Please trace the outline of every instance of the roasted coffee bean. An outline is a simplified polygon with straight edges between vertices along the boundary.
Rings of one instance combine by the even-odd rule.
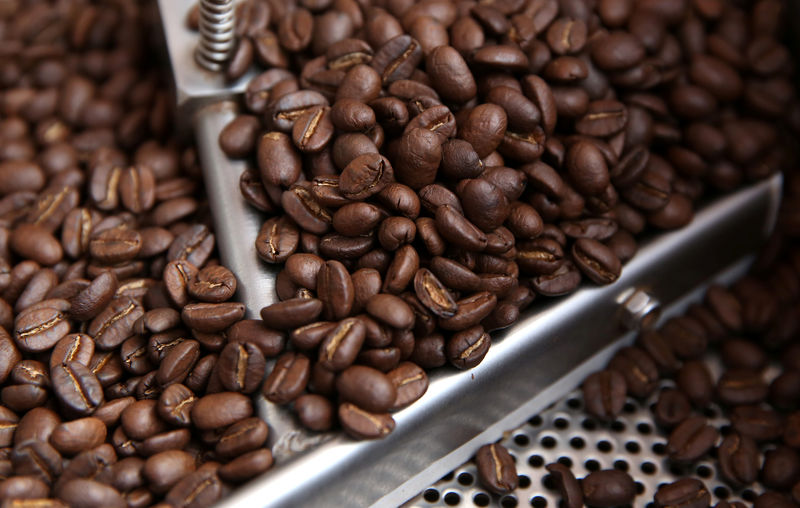
[[[166,423],[159,418],[157,410],[158,402],[155,400],[140,400],[129,406],[122,412],[121,419],[122,428],[129,439],[139,440],[143,440],[169,429]]]
[[[669,341],[675,354],[682,358],[694,358],[703,354],[707,346],[707,339],[705,330],[699,322],[687,316],[681,316],[670,319],[666,322],[660,331],[665,338]]]
[[[545,274],[539,275],[532,280],[532,286],[537,292],[546,296],[559,296],[573,291],[580,283],[580,273],[573,263],[569,261],[562,261],[554,271]]]
[[[497,494],[506,494],[516,489],[518,482],[517,472],[514,461],[506,448],[500,444],[494,443],[481,446],[476,453],[475,460],[477,467],[479,481],[484,487]]]
[[[491,344],[491,337],[479,324],[462,330],[456,333],[447,341],[446,348],[447,357],[451,364],[460,369],[469,369],[474,367],[482,361],[488,351]]]
[[[252,417],[241,421],[229,427],[222,435],[216,445],[215,450],[218,455],[225,458],[235,457],[254,450],[262,446],[267,439],[268,431],[268,427],[264,421],[256,417]]]
[[[645,397],[651,393],[656,387],[658,376],[657,367],[649,355],[642,350],[636,347],[627,347],[620,350],[612,359],[608,364],[608,368],[619,372],[625,377],[626,385],[629,394],[641,398]]]
[[[181,312],[181,316],[185,324],[198,331],[205,333],[214,333],[222,331],[243,317],[245,309],[243,304],[232,302],[226,303],[194,303],[186,305]]]
[[[147,479],[149,488],[158,493],[163,493],[167,491],[187,475],[191,473],[195,470],[195,463],[193,457],[187,452],[180,450],[169,450],[152,456],[147,459],[143,467],[142,472],[143,476]]]
[[[379,192],[394,180],[394,174],[390,162],[384,157],[375,153],[368,153],[359,156],[350,161],[342,171],[339,183],[339,188],[344,196],[349,199],[363,199]]]
[[[602,420],[608,421],[612,420],[621,413],[626,399],[626,384],[624,376],[615,370],[605,370],[593,374],[585,379],[582,386],[585,408],[592,415]]]
[[[14,330],[14,339],[18,347],[24,351],[31,352],[45,351],[51,348],[70,332],[70,325],[64,314],[56,309],[44,307],[40,309],[33,309],[22,313],[17,317]]]
[[[683,392],[696,407],[700,408],[707,407],[713,396],[713,380],[709,371],[705,363],[697,360],[692,360],[684,363],[677,373],[676,378],[677,387]]]
[[[716,384],[717,396],[721,402],[730,405],[739,405],[756,404],[764,400],[767,396],[769,392],[769,388],[758,371],[754,371],[749,369],[732,369],[724,372]]]
[[[458,309],[458,305],[451,295],[447,288],[439,281],[433,273],[424,268],[417,271],[414,280],[414,287],[416,294],[420,301],[424,305],[432,312],[436,315],[442,317],[452,317]]]
[[[383,83],[387,84],[400,79],[406,79],[410,77],[413,71],[421,61],[423,57],[423,52],[422,48],[418,42],[408,35],[399,35],[387,41],[375,52],[370,64],[380,75]]]
[[[123,508],[128,505],[122,495],[114,488],[98,481],[80,478],[76,478],[69,481],[62,486],[59,490],[59,498],[71,506],[78,506],[90,508],[96,507]]]
[[[383,291],[387,293],[398,294],[405,290],[410,283],[419,268],[419,256],[414,248],[410,245],[402,245],[397,251],[385,274],[383,286]]]
[[[781,435],[783,431],[784,425],[783,417],[772,409],[765,408],[761,408],[757,406],[737,406],[732,411],[730,417],[734,429],[741,434],[751,437],[757,441],[763,441],[775,439]]]
[[[667,445],[667,452],[672,460],[679,462],[692,462],[700,458],[714,446],[719,436],[718,431],[713,427],[707,424],[703,417],[689,417],[682,422],[671,432]]]
[[[85,416],[91,414],[104,400],[102,388],[96,376],[88,367],[80,363],[74,361],[57,365],[51,369],[51,375],[54,392],[65,411],[76,416]]]
[[[263,392],[266,397],[273,402],[283,404],[291,401],[298,397],[303,391],[308,383],[310,372],[310,361],[305,355],[288,352],[281,356],[263,384]]]
[[[579,192],[588,195],[598,194],[606,188],[610,182],[608,167],[602,154],[593,143],[586,141],[580,141],[575,143],[568,149],[565,162],[572,183]]]
[[[757,479],[761,460],[758,448],[755,442],[752,438],[735,433],[731,433],[723,439],[717,451],[717,455],[721,474],[726,481],[735,486],[749,484]]]
[[[497,304],[497,296],[487,291],[482,291],[457,301],[457,308],[456,313],[449,317],[439,319],[439,325],[443,330],[459,331],[475,325],[484,319],[493,311]]]
[[[614,282],[619,276],[621,272],[621,264],[619,260],[610,249],[598,241],[588,238],[579,238],[573,245],[572,252],[572,256],[575,263],[581,270],[588,277],[598,284],[608,284]]]
[[[400,298],[391,294],[380,293],[372,297],[367,301],[366,308],[367,313],[378,320],[396,329],[408,329],[412,327],[414,323],[414,313],[410,306]]]
[[[210,506],[222,497],[222,483],[214,469],[201,467],[195,471],[179,481],[170,489],[165,498],[167,502],[173,505],[190,507],[199,506]]]
[[[10,458],[15,474],[20,475],[33,476],[46,483],[51,486],[63,470],[62,458],[56,450],[45,441],[32,440],[28,440],[15,445],[11,453]]]
[[[60,242],[49,232],[41,226],[33,224],[22,224],[13,230],[10,239],[10,245],[14,252],[25,258],[31,259],[44,266],[50,266],[56,264],[63,256],[63,250]]]
[[[655,363],[662,374],[672,374],[680,368],[680,363],[673,352],[670,344],[661,332],[654,330],[648,330],[642,332],[638,337],[636,345],[648,353]]]
[[[583,479],[581,483],[584,499],[588,505],[602,507],[607,507],[630,504],[636,495],[636,487],[633,480],[630,475],[622,471],[614,469],[610,469],[592,472]]]
[[[70,316],[83,321],[87,321],[93,318],[103,310],[110,302],[116,293],[118,286],[117,278],[113,271],[106,271],[94,279],[91,284],[76,295],[70,300],[71,306],[69,312]]]
[[[261,351],[255,344],[248,342],[227,344],[221,352],[217,363],[218,377],[224,388],[235,392],[250,393],[255,391],[263,378],[266,364],[265,359]]]
[[[97,315],[90,323],[87,332],[93,337],[97,346],[103,349],[111,349],[119,345],[132,335],[133,323],[145,313],[139,302],[127,296],[121,296],[113,299],[110,304]]]
[[[546,465],[546,468],[550,474],[550,477],[554,479],[561,496],[562,502],[566,508],[578,508],[582,507],[584,501],[581,486],[569,468],[563,464],[557,462]]]
[[[782,508],[789,508],[795,504],[782,494],[775,492],[765,492],[757,497],[753,505],[754,508],[765,508],[769,507]]]
[[[207,395],[197,400],[191,411],[192,422],[199,430],[206,430],[218,428],[230,425],[251,416],[253,412],[252,402],[247,396],[234,392],[221,392]]]
[[[297,249],[299,241],[299,231],[296,225],[290,219],[283,217],[280,218],[274,217],[264,223],[255,242],[257,252],[260,258],[265,261],[271,263],[283,263]]]
[[[351,403],[345,402],[339,405],[338,414],[339,421],[346,433],[352,437],[358,439],[374,439],[384,437],[393,431],[395,426],[395,422],[389,413],[372,413],[362,409]]]
[[[324,263],[320,268],[317,277],[316,284],[317,294],[323,305],[323,316],[327,319],[338,320],[347,317],[351,312],[355,298],[355,288],[351,277],[344,265],[338,261],[331,260]]]
[[[338,323],[325,337],[319,347],[319,363],[326,368],[335,372],[341,371],[353,363],[365,339],[366,329],[362,321],[358,318],[346,318]],[[380,296],[391,296],[389,295],[375,295],[368,305],[368,311],[370,303]],[[401,299],[397,300],[406,305]],[[392,311],[388,307],[385,311]],[[386,305],[391,308],[391,303]]]
[[[157,370],[156,379],[157,383],[162,387],[166,387],[172,384],[183,382],[199,358],[200,354],[200,344],[195,340],[185,340],[171,348],[162,360]]]
[[[49,439],[50,444],[58,451],[62,454],[70,456],[95,447],[101,445],[105,440],[107,430],[103,422],[96,418],[92,417],[88,417],[62,423],[55,428]]]
[[[188,426],[191,422],[190,416],[192,408],[197,399],[190,389],[179,383],[174,383],[165,388],[159,397],[158,403],[156,409],[159,416],[165,421],[173,425],[182,426]]]
[[[761,471],[761,478],[762,482],[766,487],[778,490],[788,490],[795,484],[800,476],[800,457],[795,450],[785,446],[779,446],[776,448],[765,452],[764,457],[764,462]]]
[[[407,406],[422,397],[427,390],[429,382],[426,374],[424,370],[414,363],[410,362],[402,362],[398,366],[387,373],[386,375],[394,386],[397,394],[390,408],[391,412]]]
[[[373,413],[379,413],[389,410],[394,404],[397,394],[396,388],[388,376],[377,370],[370,367],[359,365],[354,365],[345,369],[337,376],[336,383],[337,390],[342,399],[351,402],[357,406]]]
[[[190,281],[187,289],[189,294],[194,298],[204,302],[219,303],[230,299],[236,291],[237,285],[237,280],[234,274],[229,270],[222,266],[208,266],[199,271],[196,276]]]
[[[706,292],[706,301],[710,309],[725,327],[734,332],[740,331],[743,325],[741,317],[741,304],[735,296],[729,291],[718,285],[711,285]]]
[[[711,500],[711,495],[701,480],[693,478],[682,478],[672,483],[661,486],[656,492],[654,497],[657,508],[665,508],[673,506],[684,506],[688,508],[698,508],[710,506]]]

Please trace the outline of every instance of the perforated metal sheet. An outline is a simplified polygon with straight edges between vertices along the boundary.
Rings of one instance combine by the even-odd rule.
[[[661,388],[674,387],[672,380],[665,380],[649,399],[643,402],[628,398],[623,413],[611,424],[602,423],[584,413],[581,391],[576,390],[518,428],[506,433],[501,442],[515,458],[520,485],[514,493],[504,496],[495,495],[482,488],[477,479],[476,465],[472,462],[463,464],[404,505],[421,508],[459,506],[466,507],[559,507],[560,494],[549,480],[545,465],[557,461],[569,466],[578,479],[595,470],[615,468],[627,471],[636,481],[638,493],[633,506],[651,508],[654,494],[660,484],[672,482],[680,477],[692,475],[701,479],[712,494],[712,505],[721,500],[738,500],[750,504],[762,490],[756,485],[734,490],[718,477],[714,460],[707,457],[691,466],[681,467],[672,464],[665,455],[667,434],[656,425],[649,408],[656,400]],[[711,424],[726,433],[729,422],[716,404],[711,404],[703,412]],[[717,358],[709,358],[707,362],[715,380],[721,372],[720,363]],[[777,368],[767,370],[765,377],[768,382],[777,374]]]

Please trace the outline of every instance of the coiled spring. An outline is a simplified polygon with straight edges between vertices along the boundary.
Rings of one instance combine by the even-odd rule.
[[[232,54],[235,44],[234,25],[235,27],[234,0],[200,0],[199,4],[200,10],[199,24],[200,40],[195,55],[197,62],[203,67],[212,71],[221,71]]]

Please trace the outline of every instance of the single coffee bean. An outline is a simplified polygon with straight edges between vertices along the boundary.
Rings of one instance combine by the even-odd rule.
[[[74,361],[60,364],[50,369],[54,392],[65,411],[75,416],[83,416],[90,415],[104,400],[102,388],[96,376],[87,366]]]
[[[224,303],[194,303],[186,305],[181,312],[181,316],[185,324],[198,331],[205,333],[214,333],[222,331],[243,317],[245,309],[243,304],[236,302],[228,302]]]
[[[299,241],[299,231],[294,222],[285,217],[273,217],[264,223],[255,242],[257,252],[260,258],[269,263],[283,263],[297,249]]]
[[[350,199],[363,199],[379,192],[394,180],[394,174],[390,162],[384,157],[375,153],[368,153],[359,156],[349,162],[342,171],[339,182],[339,187],[344,196]]]
[[[665,339],[669,341],[675,354],[682,358],[694,358],[700,356],[705,352],[707,345],[707,339],[705,331],[701,324],[697,321],[687,316],[680,316],[669,319],[663,326],[660,331]]]
[[[257,449],[241,455],[219,468],[218,473],[223,480],[236,483],[246,481],[267,471],[273,464],[272,452],[268,449]]]
[[[197,470],[180,480],[170,489],[166,495],[165,500],[173,506],[211,506],[222,497],[222,483],[214,469],[201,466]]]
[[[391,408],[397,396],[397,390],[389,377],[378,370],[369,367],[358,365],[353,365],[342,371],[338,376],[336,380],[337,391],[343,400],[351,402],[357,406],[371,412],[378,413],[385,412]]]
[[[39,309],[34,309],[21,313],[17,316],[14,331],[14,339],[18,347],[24,351],[31,352],[47,351],[70,332],[70,325],[64,314],[56,309],[46,307]]]
[[[575,143],[568,149],[565,163],[571,180],[579,192],[588,195],[598,194],[603,191],[610,182],[609,171],[602,153],[590,141],[580,141]]]
[[[266,364],[264,356],[259,348],[255,344],[247,342],[227,344],[221,352],[217,363],[218,377],[224,388],[235,392],[252,393],[257,389],[263,378]]]
[[[222,266],[208,266],[199,271],[195,277],[190,281],[187,289],[190,296],[200,301],[212,303],[219,303],[230,299],[236,291],[237,285],[237,280],[234,274],[229,270]]]
[[[757,404],[765,399],[769,392],[769,388],[758,371],[741,369],[731,369],[724,372],[717,383],[716,389],[719,400],[725,404],[732,405],[740,405]]]
[[[251,417],[234,424],[227,429],[220,438],[216,445],[215,450],[218,455],[225,458],[235,457],[254,450],[262,446],[266,440],[268,435],[268,428],[265,422],[257,417]]]
[[[122,495],[114,488],[98,481],[80,478],[76,478],[65,483],[59,490],[59,498],[65,502],[70,506],[79,506],[89,508],[99,508],[103,507],[114,508],[123,508],[127,507],[127,503]]]
[[[134,440],[143,440],[169,429],[166,423],[159,418],[157,411],[158,401],[149,399],[147,400],[140,400],[129,406],[122,412],[121,419],[122,427],[127,437]]]
[[[734,294],[721,286],[717,285],[711,285],[706,292],[706,302],[711,310],[724,326],[733,332],[741,331],[743,325],[742,320],[742,306]]]
[[[92,417],[88,417],[62,423],[56,427],[50,437],[49,441],[52,446],[62,454],[70,456],[95,447],[101,445],[105,440],[107,430],[103,422],[96,418]]]
[[[375,52],[370,64],[380,75],[384,85],[400,79],[406,79],[410,77],[413,71],[423,59],[423,49],[417,41],[408,35],[399,35],[387,41]]]
[[[33,476],[46,483],[51,486],[63,471],[62,458],[56,450],[45,441],[32,440],[28,440],[15,445],[11,453],[10,459],[14,469],[14,473],[18,475]]]
[[[446,350],[447,357],[451,364],[460,369],[469,369],[474,367],[482,361],[488,351],[491,344],[491,338],[489,334],[484,331],[483,326],[476,325],[465,329],[456,333],[447,341]]]
[[[672,460],[680,462],[692,462],[700,458],[714,446],[719,436],[719,432],[713,427],[707,424],[705,418],[696,416],[687,418],[682,422],[671,432],[667,445],[667,452]]]
[[[392,417],[387,413],[372,413],[362,409],[351,403],[345,402],[339,405],[338,412],[339,421],[347,434],[356,439],[374,439],[384,437],[394,430],[395,423]]]
[[[234,392],[221,392],[207,395],[199,399],[194,405],[191,411],[192,421],[199,430],[208,430],[227,426],[251,416],[253,412],[252,402],[247,396]]]
[[[701,408],[706,407],[712,399],[713,393],[713,381],[710,373],[705,363],[698,360],[686,361],[678,372],[676,378],[677,387],[683,392],[696,407]]]
[[[456,331],[462,330],[475,325],[488,316],[494,309],[497,305],[497,296],[487,291],[482,291],[457,301],[457,309],[455,314],[451,317],[439,319],[439,325],[442,329]]]
[[[163,493],[167,491],[187,475],[191,473],[195,470],[195,462],[193,457],[187,452],[180,450],[169,450],[152,456],[147,459],[141,472],[148,482],[148,487],[157,493]]]
[[[606,421],[612,420],[621,413],[626,400],[626,384],[624,376],[615,370],[606,370],[592,374],[584,380],[582,387],[585,407],[587,412],[600,419]]]
[[[366,328],[360,318],[346,318],[338,323],[325,337],[319,347],[319,363],[330,370],[336,372],[344,369],[353,363],[365,340]]]
[[[674,506],[678,506],[690,508],[698,508],[710,506],[711,500],[711,495],[701,480],[693,478],[682,478],[672,483],[661,486],[656,492],[654,497],[657,508],[665,508]]]
[[[636,345],[648,353],[655,363],[662,374],[671,374],[677,371],[680,367],[680,363],[663,334],[655,330],[648,330],[641,333],[637,340]]]
[[[655,390],[658,380],[658,371],[656,365],[647,353],[636,347],[627,347],[618,351],[609,363],[608,368],[619,372],[625,377],[626,385],[629,394],[635,397],[642,398],[647,396]]]
[[[581,278],[580,273],[573,263],[569,261],[561,261],[559,265],[553,272],[540,275],[536,277],[532,280],[532,286],[537,292],[546,296],[558,296],[572,292],[580,284]]]
[[[625,472],[613,469],[592,472],[585,477],[581,483],[584,499],[588,505],[602,507],[609,507],[630,504],[636,496],[636,488],[633,479]]]
[[[161,362],[158,368],[156,376],[156,382],[162,387],[166,387],[172,384],[185,382],[184,381],[199,358],[200,354],[200,344],[195,340],[185,340],[170,349]]]
[[[338,320],[347,317],[352,309],[355,298],[355,291],[352,279],[344,265],[338,261],[332,260],[326,262],[319,270],[316,282],[317,295],[323,304],[323,314],[326,319]]]
[[[295,399],[293,407],[302,425],[311,430],[318,431],[325,431],[331,428],[333,421],[333,406],[329,400],[321,395],[313,394],[305,394]]]
[[[280,356],[274,368],[264,382],[262,390],[264,394],[270,401],[281,404],[287,403],[298,397],[305,388],[308,382],[310,373],[310,361],[305,355],[288,352]]]
[[[563,464],[557,462],[546,465],[546,468],[550,474],[550,477],[554,479],[561,496],[562,501],[566,508],[578,508],[582,507],[584,501],[581,486],[569,468]]]
[[[609,284],[615,281],[619,276],[621,272],[621,264],[619,260],[610,249],[598,241],[588,238],[579,238],[573,245],[572,252],[572,256],[575,263],[581,270],[588,277],[598,284]]]
[[[190,414],[193,406],[197,399],[190,389],[179,383],[168,385],[160,395],[156,409],[158,415],[165,421],[173,425],[184,427],[190,425],[191,421]]]
[[[489,490],[497,494],[506,494],[516,489],[518,482],[516,467],[513,459],[505,447],[497,443],[483,445],[476,453],[475,459],[480,483]]]
[[[742,485],[748,485],[757,479],[761,461],[758,447],[753,439],[734,432],[725,437],[719,446],[717,453],[721,476],[728,482],[735,486]]]
[[[120,345],[133,334],[132,330],[134,322],[144,314],[144,310],[139,302],[127,296],[121,296],[113,299],[109,305],[104,309],[92,320],[87,329],[88,334],[94,337],[96,346],[103,349],[111,349]]]

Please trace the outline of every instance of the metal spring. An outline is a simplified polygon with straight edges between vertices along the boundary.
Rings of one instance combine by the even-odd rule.
[[[235,23],[234,0],[200,0],[199,5],[200,9],[199,26],[200,40],[195,53],[196,60],[203,67],[212,71],[218,71],[222,70],[232,54],[235,44],[235,36],[234,31]]]

